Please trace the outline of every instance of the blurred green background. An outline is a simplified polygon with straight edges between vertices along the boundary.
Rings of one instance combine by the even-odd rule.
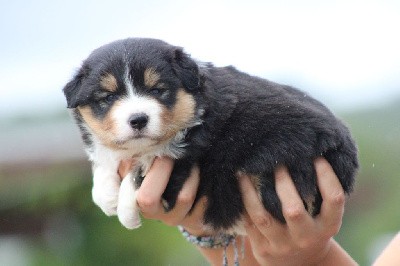
[[[155,221],[145,221],[140,229],[129,231],[121,226],[115,217],[107,217],[92,203],[90,166],[85,156],[78,131],[65,109],[66,104],[61,89],[92,50],[108,42],[129,37],[149,37],[162,39],[172,44],[181,46],[196,59],[213,62],[218,66],[233,65],[246,72],[300,88],[327,105],[348,124],[359,146],[361,166],[355,190],[348,201],[342,228],[336,239],[361,265],[369,265],[385,244],[400,228],[400,37],[398,30],[400,23],[400,2],[388,0],[375,1],[259,0],[205,0],[201,1],[173,0],[54,1],[48,0],[26,1],[0,1],[0,265],[202,265],[206,264],[194,247],[187,243],[177,230]]]
[[[130,231],[122,227],[115,217],[110,218],[106,216],[91,201],[91,177],[90,166],[82,151],[78,131],[65,111],[45,116],[36,116],[22,115],[1,121],[0,146],[5,149],[0,167],[0,265],[204,265],[205,262],[193,247],[184,240],[175,228],[167,226],[155,221],[144,221],[143,226],[136,230]],[[382,246],[389,237],[400,229],[400,183],[399,179],[400,167],[400,100],[380,107],[338,114],[349,126],[359,146],[361,165],[354,194],[349,198],[342,228],[336,239],[362,265],[368,265]],[[22,147],[18,144],[30,141],[36,145]],[[16,161],[11,159],[19,155],[24,160]]]
[[[1,121],[0,145],[2,149],[3,161],[0,165],[0,265],[203,265],[204,261],[194,248],[186,243],[176,228],[168,227],[156,221],[144,221],[143,226],[136,230],[130,231],[121,226],[116,217],[108,218],[91,200],[91,174],[90,165],[84,156],[77,129],[66,112],[43,117],[27,115]],[[25,141],[35,143],[24,147],[20,144]],[[13,156],[19,156],[21,160],[13,160]],[[75,143],[79,148],[74,151]]]

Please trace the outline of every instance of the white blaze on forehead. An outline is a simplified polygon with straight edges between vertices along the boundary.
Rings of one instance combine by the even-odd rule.
[[[142,129],[140,133],[145,137],[158,137],[162,134],[161,129],[161,117],[162,109],[159,103],[153,98],[138,94],[135,87],[133,85],[132,78],[129,73],[129,67],[127,64],[125,68],[124,79],[125,86],[127,93],[127,97],[120,100],[117,104],[113,111],[113,119],[116,123],[117,139],[123,141],[129,139],[137,133],[130,125],[129,120],[132,115],[139,114],[144,114],[148,116],[148,123],[146,127]]]
[[[132,79],[129,73],[129,66],[127,65],[126,64],[124,76],[124,81],[127,92],[129,96],[134,96],[135,92],[135,90],[132,84]]]

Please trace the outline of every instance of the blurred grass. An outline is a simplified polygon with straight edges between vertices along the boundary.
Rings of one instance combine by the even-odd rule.
[[[156,221],[145,220],[141,228],[130,231],[121,226],[116,217],[107,217],[91,201],[91,184],[89,167],[88,163],[77,162],[73,163],[27,169],[2,170],[0,194],[2,204],[0,208],[0,225],[7,225],[0,229],[0,234],[17,233],[23,233],[31,248],[32,260],[32,265],[205,265],[204,261],[192,245],[187,244],[175,227],[169,227]],[[5,178],[4,173],[12,174],[13,178]],[[6,202],[13,202],[13,204],[3,204]]]
[[[356,188],[354,193],[349,200],[343,225],[337,239],[340,244],[362,265],[367,265],[371,264],[369,252],[373,243],[379,236],[400,231],[400,214],[399,210],[400,194],[400,116],[400,104],[396,103],[377,109],[366,110],[344,116],[346,121],[349,125],[358,145],[361,165],[361,169],[357,179]]]
[[[194,247],[185,241],[176,228],[167,226],[155,221],[144,221],[140,229],[129,231],[121,226],[116,217],[107,217],[91,201],[91,175],[89,163],[85,161],[70,161],[58,163],[39,162],[22,165],[0,165],[0,250],[2,236],[17,236],[26,242],[30,261],[29,265],[207,265]],[[382,235],[400,230],[400,214],[398,205],[400,201],[400,102],[378,109],[366,110],[340,115],[350,127],[359,147],[360,154],[361,170],[357,179],[355,190],[348,202],[342,228],[336,239],[361,265],[370,265],[370,246]],[[45,121],[50,124],[58,119],[65,119],[64,115],[56,114]],[[29,118],[17,118],[16,123],[22,119],[25,124],[36,123]]]

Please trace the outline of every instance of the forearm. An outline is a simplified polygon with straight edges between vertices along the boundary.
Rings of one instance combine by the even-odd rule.
[[[373,265],[375,266],[396,265],[400,265],[400,258],[399,254],[400,248],[400,233],[398,233],[395,237],[384,250],[378,258]]]
[[[315,265],[328,266],[334,266],[338,265],[347,266],[351,266],[358,265],[340,245],[332,239],[330,248],[325,256],[321,259],[316,262],[315,261]],[[251,247],[247,237],[237,237],[236,241],[236,245],[238,254],[239,262],[241,266],[247,266],[260,265],[255,258]],[[224,253],[224,248],[213,249],[197,247],[198,249],[211,265],[215,265],[217,266],[222,265]],[[227,249],[227,257],[229,265],[233,265],[235,254],[234,246],[231,244]],[[313,260],[314,259],[310,258],[310,261],[305,264],[310,266]],[[242,254],[242,242],[244,239],[244,249]]]
[[[331,241],[329,249],[326,255],[320,261],[316,263],[316,265],[327,266],[337,266],[335,265],[349,266],[358,265],[342,247],[333,239],[331,239]]]

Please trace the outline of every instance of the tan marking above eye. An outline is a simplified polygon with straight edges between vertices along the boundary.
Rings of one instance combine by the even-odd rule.
[[[153,68],[147,68],[144,72],[144,85],[149,88],[151,88],[157,84],[160,78],[160,74]]]
[[[107,73],[107,74],[102,76],[100,80],[100,85],[106,90],[111,92],[115,92],[117,90],[118,86],[117,81],[114,75]]]

